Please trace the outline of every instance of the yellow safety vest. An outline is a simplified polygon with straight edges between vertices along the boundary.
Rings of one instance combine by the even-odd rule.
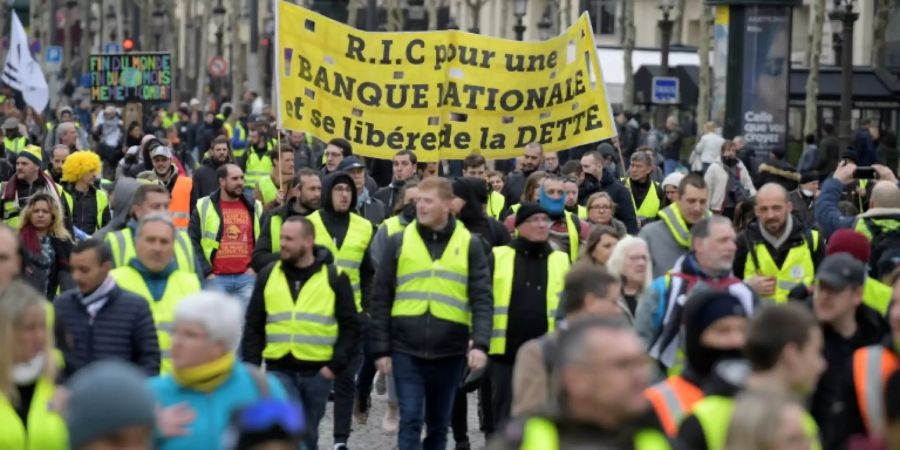
[[[145,299],[149,304],[156,328],[161,357],[161,374],[169,373],[172,369],[171,351],[171,339],[170,335],[174,324],[174,311],[177,304],[186,297],[202,290],[196,274],[176,270],[171,273],[167,281],[165,290],[160,300],[155,300],[140,273],[131,266],[124,266],[111,270],[110,275],[121,288],[132,292]]]
[[[54,394],[55,386],[52,380],[41,377],[37,381],[34,393],[30,403],[27,415],[27,429],[24,425],[14,407],[4,395],[0,394],[0,450],[65,450],[69,449],[68,432],[64,419],[59,413],[50,410],[50,404]]]
[[[879,312],[882,316],[886,316],[888,307],[890,303],[893,290],[892,287],[887,285],[876,279],[871,277],[867,277],[864,285],[863,294],[863,303]]]
[[[691,240],[688,226],[684,220],[677,203],[674,203],[669,206],[659,211],[658,216],[666,225],[676,242],[681,246],[689,249]],[[712,214],[707,210],[703,217],[708,217]]]
[[[275,184],[270,175],[262,178],[257,182],[256,186],[259,190],[261,195],[263,204],[269,204],[277,198],[278,188]]]
[[[557,426],[552,421],[537,417],[532,417],[525,422],[520,450],[560,450],[561,448]],[[662,432],[651,428],[637,430],[634,436],[633,446],[635,450],[668,450],[672,448],[668,440]]]
[[[270,177],[274,167],[271,159],[267,154],[260,158],[255,150],[251,150],[247,154],[245,172],[245,176],[248,185],[253,186],[260,180],[267,177]]]
[[[724,450],[728,431],[734,409],[734,399],[728,397],[713,395],[704,398],[694,405],[693,414],[697,419],[702,429],[708,450]],[[811,441],[813,450],[821,450],[819,439],[818,427],[814,419],[804,409],[803,424],[807,436]]]
[[[19,215],[21,211],[19,204],[19,199],[16,193],[13,199],[8,201],[4,200],[0,200],[3,204],[2,219],[6,224],[15,230],[19,230],[20,220]],[[0,183],[0,193],[4,192],[9,181],[7,181]],[[56,188],[56,192],[62,194],[64,191],[60,185],[54,183]],[[53,188],[48,186],[43,192],[51,193],[48,191]],[[61,204],[58,208],[62,208]]]
[[[96,221],[98,230],[104,226],[103,220],[103,212],[108,206],[108,195],[101,189],[95,189],[95,199],[97,207],[97,216]],[[74,209],[74,200],[71,194],[67,191],[63,191],[63,197],[68,206],[70,214]]]
[[[500,355],[506,353],[506,336],[509,318],[508,314],[512,291],[515,266],[516,253],[515,249],[509,246],[502,246],[493,248],[494,261],[493,280],[494,307],[493,316],[493,329],[490,342],[489,354]],[[554,331],[556,314],[559,301],[559,296],[563,289],[565,277],[570,265],[568,255],[559,251],[552,251],[547,260],[547,280],[546,293],[547,333]]]
[[[354,213],[349,213],[350,217],[348,228],[341,247],[337,248],[335,241],[322,220],[320,211],[316,211],[307,217],[313,225],[315,230],[315,243],[325,247],[332,253],[337,268],[348,275],[352,287],[357,310],[362,311],[361,301],[360,268],[366,251],[372,239],[373,229],[371,222]]]
[[[874,217],[868,218],[868,220],[885,232],[891,232],[900,229],[900,220],[895,217],[886,217],[882,218]],[[870,242],[873,238],[873,234],[868,225],[866,218],[858,218],[854,222],[853,226],[854,230],[866,236],[866,237]]]
[[[383,221],[381,226],[385,228],[386,232],[389,237],[405,229],[405,225],[401,223],[399,215],[393,216]]]
[[[277,261],[274,266],[264,288],[264,298],[267,317],[265,326],[266,344],[262,354],[265,359],[279,359],[289,354],[294,358],[301,361],[330,361],[338,335],[338,327],[335,315],[335,294],[329,282],[328,266],[323,265],[320,270],[304,283],[296,298],[292,297],[287,278],[282,269],[282,261]]]
[[[588,211],[586,207],[582,205],[577,205],[577,215],[579,219],[583,220],[587,220],[588,218]]]
[[[803,236],[803,242],[791,248],[781,267],[777,266],[767,248],[765,242],[754,243],[752,248],[748,248],[748,253],[743,275],[744,279],[757,275],[772,277],[776,279],[774,296],[762,299],[781,303],[786,302],[791,289],[800,284],[810,286],[814,280],[815,272],[813,261],[813,252],[817,251],[819,234],[817,230],[811,230],[808,236]],[[810,238],[813,242],[805,242]],[[752,257],[755,252],[756,260]]]
[[[19,137],[12,139],[5,137],[3,139],[4,147],[8,154],[13,155],[18,154],[21,150],[27,146],[27,139],[23,136],[19,136]]]
[[[630,197],[635,211],[638,216],[642,218],[649,219],[657,217],[659,212],[661,203],[657,191],[658,183],[651,181],[651,186],[648,187],[648,191],[640,206],[637,205],[631,187],[632,181],[630,177],[625,177],[625,184],[628,188]]]
[[[209,196],[197,200],[196,209],[199,213],[201,237],[200,245],[207,262],[212,263],[213,252],[219,249],[219,245],[220,233],[222,228],[221,219]],[[247,211],[252,215],[254,242],[258,239],[260,228],[259,220],[263,209],[260,201],[255,201],[254,211]]]
[[[504,196],[498,192],[494,191],[490,191],[488,198],[488,201],[485,206],[487,215],[499,221],[504,210],[506,200]]]
[[[125,266],[132,258],[136,257],[136,253],[133,236],[133,232],[130,227],[126,227],[120,230],[106,234],[104,239],[110,247],[113,257],[113,267],[119,267]],[[176,263],[177,269],[183,271],[191,273],[196,273],[195,257],[193,248],[190,238],[186,232],[182,230],[176,230],[174,258]]]
[[[400,253],[397,265],[395,295],[391,313],[392,317],[409,316],[421,316],[428,313],[439,319],[469,326],[471,313],[468,301],[468,255],[471,233],[458,221],[443,253],[439,259],[433,260],[413,221],[404,230]]]
[[[247,136],[246,135],[246,130],[240,121],[235,122],[234,129],[237,134],[237,141],[242,142],[243,146],[240,147],[236,146],[232,149],[233,157],[238,158],[243,157],[245,153]],[[234,142],[234,140],[231,141]]]

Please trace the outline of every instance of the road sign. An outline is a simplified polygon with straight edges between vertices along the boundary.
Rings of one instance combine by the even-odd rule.
[[[122,52],[122,48],[120,44],[116,42],[109,42],[104,44],[103,49],[103,53],[113,54],[120,53]]]
[[[218,78],[227,76],[228,70],[228,66],[223,56],[214,56],[209,60],[208,67],[209,74],[213,77]]]
[[[652,89],[651,102],[654,104],[678,104],[680,100],[679,95],[679,79],[676,77],[662,77],[658,76],[652,78]]]
[[[46,50],[45,57],[45,62],[48,64],[61,64],[62,60],[63,51],[62,47],[58,46],[48,46]]]

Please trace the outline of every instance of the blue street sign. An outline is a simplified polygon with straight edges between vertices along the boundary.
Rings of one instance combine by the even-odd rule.
[[[651,102],[654,104],[679,104],[679,79],[676,77],[653,77],[652,84],[652,89]]]
[[[103,49],[103,53],[112,54],[119,53],[123,52],[120,44],[116,42],[108,42],[110,43],[105,43]]]
[[[62,61],[63,51],[62,47],[58,46],[49,46],[46,48],[45,59],[46,64],[61,64]]]

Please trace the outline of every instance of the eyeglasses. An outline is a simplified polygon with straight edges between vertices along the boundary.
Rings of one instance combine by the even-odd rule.
[[[334,186],[332,189],[333,192],[346,193],[352,193],[352,189],[350,187],[343,184],[339,184],[341,185]]]
[[[589,206],[589,210],[594,211],[599,210],[601,211],[606,210],[610,210],[611,206],[609,205],[604,204],[600,205],[594,205],[590,207]]]

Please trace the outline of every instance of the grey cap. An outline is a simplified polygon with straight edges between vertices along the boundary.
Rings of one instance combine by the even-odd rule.
[[[158,156],[162,156],[172,160],[173,156],[172,150],[168,147],[163,145],[159,145],[150,151],[150,157],[153,158]]]
[[[70,448],[77,449],[127,427],[142,426],[155,427],[155,402],[153,396],[145,384],[145,375],[132,365],[119,361],[107,360],[94,363],[77,372],[67,384],[70,393],[63,416],[69,430]]]
[[[18,129],[19,125],[19,121],[17,118],[13,117],[9,117],[3,122],[2,127],[3,130],[12,129]]]
[[[816,275],[816,280],[824,283],[831,287],[843,289],[848,286],[857,287],[865,285],[866,273],[866,268],[864,264],[848,253],[844,252],[840,252],[828,256],[821,262]]]

